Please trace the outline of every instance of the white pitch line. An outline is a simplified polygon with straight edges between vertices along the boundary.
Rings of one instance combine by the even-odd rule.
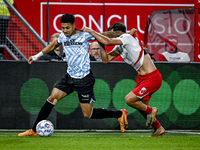
[[[165,131],[168,133],[177,133],[181,134],[179,133],[184,134],[189,134],[200,135],[200,132],[191,132],[177,131]]]

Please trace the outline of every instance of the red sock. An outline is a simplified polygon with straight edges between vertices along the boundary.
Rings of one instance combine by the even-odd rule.
[[[157,119],[152,125],[152,126],[155,130],[159,128],[161,125]]]
[[[151,107],[147,105],[147,109],[146,109],[145,113],[150,114],[152,111],[152,107]]]

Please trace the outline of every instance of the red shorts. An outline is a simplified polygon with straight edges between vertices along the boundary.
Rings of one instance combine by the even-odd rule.
[[[154,92],[155,92],[161,87],[162,83],[162,78],[161,74],[157,68],[154,72],[148,74],[143,76],[137,75],[136,84],[136,86],[134,90],[132,90],[135,95],[139,98],[145,100],[149,100]]]

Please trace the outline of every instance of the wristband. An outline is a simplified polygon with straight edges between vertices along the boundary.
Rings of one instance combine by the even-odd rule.
[[[43,53],[42,51],[37,54],[33,56],[32,55],[32,60],[35,61],[44,54]]]

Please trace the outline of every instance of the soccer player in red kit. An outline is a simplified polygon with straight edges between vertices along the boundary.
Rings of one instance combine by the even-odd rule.
[[[111,32],[114,31],[122,32],[120,36],[116,38],[109,38],[103,35],[96,32],[88,27],[84,27],[83,30],[88,32],[92,34],[96,38],[99,43],[101,47],[101,52],[102,60],[105,64],[109,62],[118,56],[121,56],[127,64],[131,65],[138,73],[136,81],[136,87],[130,92],[125,96],[125,101],[129,106],[134,108],[138,110],[146,119],[146,127],[152,126],[154,128],[154,132],[150,135],[153,137],[156,137],[165,133],[165,129],[164,129],[156,118],[156,115],[158,111],[156,107],[151,107],[148,105],[151,97],[153,93],[157,91],[160,87],[162,83],[162,78],[161,74],[152,61],[149,54],[143,49],[141,44],[135,34],[131,35],[131,33],[135,33],[137,29],[132,29],[130,34],[126,34],[126,28],[124,24],[120,22],[116,22],[107,29]],[[116,45],[111,52],[107,53],[105,49],[105,45]]]

